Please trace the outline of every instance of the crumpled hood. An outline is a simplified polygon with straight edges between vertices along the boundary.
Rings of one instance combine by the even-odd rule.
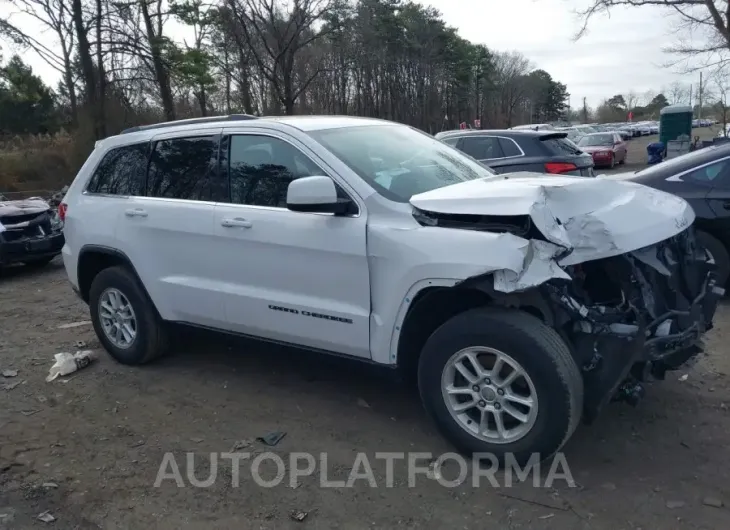
[[[548,175],[524,172],[500,175],[451,185],[413,196],[409,202],[418,209],[434,213],[507,216],[528,215],[547,240],[562,249],[557,264],[564,266],[617,255],[637,250],[673,236],[690,226],[696,216],[686,200],[633,182],[611,179]]]
[[[50,209],[50,207],[48,203],[42,199],[35,197],[26,200],[4,201],[0,201],[0,217],[6,217],[39,213],[41,213]]]

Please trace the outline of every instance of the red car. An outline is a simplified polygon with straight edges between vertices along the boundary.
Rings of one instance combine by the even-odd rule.
[[[625,164],[627,156],[627,146],[618,133],[612,132],[607,132],[603,133],[594,133],[584,136],[579,140],[578,145],[581,150],[591,155],[596,167],[602,166],[612,168],[617,164]]]

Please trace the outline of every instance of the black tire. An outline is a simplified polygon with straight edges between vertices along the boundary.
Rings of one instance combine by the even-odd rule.
[[[90,290],[89,304],[92,323],[96,333],[101,343],[114,359],[123,364],[130,365],[138,365],[148,363],[166,352],[168,344],[168,337],[164,323],[159,316],[151,301],[135,276],[126,267],[116,266],[105,269],[98,273],[92,282]],[[104,331],[99,316],[99,300],[103,292],[109,288],[114,288],[118,290],[129,300],[136,317],[136,336],[130,347],[125,348],[118,347],[109,340]]]
[[[461,452],[468,455],[476,453],[490,453],[503,465],[508,454],[522,465],[536,452],[542,461],[555,454],[568,440],[579,424],[583,406],[583,381],[581,373],[565,343],[558,334],[536,317],[520,311],[489,308],[477,308],[462,313],[448,320],[431,335],[421,353],[418,370],[419,391],[425,407],[444,436]],[[532,380],[538,398],[538,411],[534,425],[525,436],[509,443],[493,443],[478,438],[464,429],[452,416],[442,395],[442,374],[447,362],[456,352],[471,346],[487,346],[504,352],[520,363]]]
[[[697,231],[697,237],[704,247],[709,251],[716,263],[717,285],[723,287],[726,285],[730,276],[730,255],[723,243],[713,236],[706,232],[702,231]]]

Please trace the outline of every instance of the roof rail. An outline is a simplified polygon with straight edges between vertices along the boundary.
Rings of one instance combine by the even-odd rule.
[[[156,124],[137,126],[122,130],[120,134],[125,134],[161,128],[192,124],[199,124],[246,120],[257,119],[256,116],[245,114],[230,114],[230,115],[207,117],[184,119],[158,123]]]

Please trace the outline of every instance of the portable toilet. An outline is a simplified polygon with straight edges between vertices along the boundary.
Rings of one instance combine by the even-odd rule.
[[[661,109],[660,114],[660,120],[659,141],[665,145],[683,135],[692,138],[692,126],[693,112],[692,107],[684,105],[671,105]]]

